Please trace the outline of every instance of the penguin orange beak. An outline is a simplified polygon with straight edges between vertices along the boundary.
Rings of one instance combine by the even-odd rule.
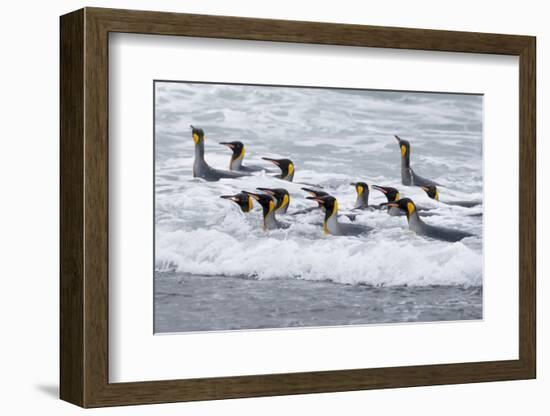
[[[425,186],[419,186],[426,192],[428,192],[430,190]]]
[[[395,202],[391,202],[383,204],[380,205],[391,207],[400,207],[398,206],[400,205]]]

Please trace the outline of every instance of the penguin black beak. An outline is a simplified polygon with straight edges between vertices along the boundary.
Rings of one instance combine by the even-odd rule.
[[[278,161],[274,159],[263,157],[262,158],[262,159],[268,161],[277,165],[278,166],[280,165],[279,161]]]
[[[396,207],[400,208],[399,207],[399,203],[398,205],[396,202],[391,202],[387,203],[381,204],[381,206]]]
[[[350,183],[351,186],[357,186],[357,183],[352,183],[354,182]]]
[[[312,190],[313,189],[303,187],[303,188],[300,189],[308,193],[313,196],[316,194],[316,191]]]
[[[237,196],[231,195],[223,195],[219,198],[230,200],[234,202],[239,203],[239,200]]]
[[[308,196],[307,198],[306,196],[306,199],[315,201],[321,204],[324,204],[324,201],[321,199],[317,197],[312,196]]]
[[[400,137],[396,135],[394,135],[395,139],[400,143],[401,141]]]
[[[228,147],[232,149],[234,148],[234,145],[230,143],[226,142],[219,142],[220,145],[223,145]]]
[[[376,185],[371,185],[371,189],[372,188],[381,192],[385,194],[387,194],[387,192],[383,187]]]

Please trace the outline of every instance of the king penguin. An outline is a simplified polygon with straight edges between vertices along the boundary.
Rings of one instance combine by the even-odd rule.
[[[426,179],[416,174],[410,166],[410,155],[411,151],[410,147],[410,143],[406,140],[401,139],[399,136],[395,135],[395,137],[398,142],[400,148],[401,156],[401,172],[402,184],[408,186],[417,186],[434,185],[438,185],[436,182]]]
[[[469,201],[440,201],[439,196],[438,188],[434,185],[430,185],[428,186],[421,186],[421,187],[431,199],[441,202],[447,205],[464,207],[465,208],[471,208],[482,204],[482,201],[475,201],[477,200]]]
[[[247,213],[251,210],[253,205],[252,200],[250,196],[242,192],[234,195],[221,195],[220,198],[230,200],[236,203],[239,207],[243,213]]]
[[[364,182],[357,182],[355,183],[351,183],[350,185],[354,186],[357,194],[356,201],[355,205],[353,209],[358,209],[363,210],[370,209],[369,202],[368,203],[369,197],[369,189],[368,185]]]
[[[333,196],[326,196],[322,197],[307,197],[306,199],[314,200],[323,206],[325,210],[325,217],[323,223],[323,233],[338,236],[356,236],[366,234],[370,232],[372,228],[364,225],[341,223],[338,220],[338,201]]]
[[[251,172],[257,172],[267,170],[260,166],[252,165],[243,165],[243,161],[245,154],[245,149],[244,144],[240,141],[234,141],[230,142],[220,142],[219,144],[226,146],[232,150],[232,155],[230,161],[229,167],[230,171]]]
[[[223,178],[238,178],[244,176],[248,176],[248,174],[243,172],[243,173],[220,170],[210,167],[206,161],[204,155],[205,151],[204,147],[205,135],[203,129],[191,126],[193,139],[195,146],[195,157],[193,167],[193,176],[201,178],[207,181],[217,181]]]
[[[281,173],[275,176],[280,179],[292,182],[294,177],[295,168],[293,162],[289,159],[275,159],[264,157],[262,159],[270,162],[276,165],[281,169]]]
[[[395,188],[391,187],[387,187],[375,185],[371,185],[372,188],[381,192],[385,195],[388,203],[394,202],[400,199],[399,191]],[[400,216],[405,214],[397,207],[388,206],[388,204],[383,204],[388,207],[388,214],[392,216]]]
[[[309,194],[310,196],[317,197],[329,196],[328,192],[303,187],[301,189]],[[308,213],[315,210],[320,209],[324,210],[324,205],[319,202],[317,202],[317,206],[315,207],[311,207],[305,208],[301,210],[293,212],[293,215],[303,214]]]
[[[439,240],[451,242],[456,242],[468,237],[472,237],[473,234],[463,231],[430,225],[426,223],[419,217],[416,206],[412,200],[408,198],[403,198],[394,202],[388,203],[388,206],[397,207],[406,213],[409,229],[419,235],[421,235]]]
[[[276,200],[275,212],[278,214],[286,214],[290,203],[290,194],[286,189],[282,188],[264,188],[258,187],[256,189],[265,193],[272,197]]]
[[[406,214],[403,211],[396,207],[390,206],[389,203],[397,201],[401,198],[399,191],[395,188],[391,187],[385,187],[376,185],[372,185],[372,189],[375,189],[381,192],[385,195],[387,199],[387,203],[380,204],[380,208],[387,207],[388,214],[392,216],[402,216]],[[433,213],[429,212],[429,208],[417,207],[418,214],[423,217],[431,216],[435,215]]]
[[[265,194],[258,194],[250,192],[244,191],[242,192],[248,195],[254,199],[261,205],[263,213],[263,226],[264,230],[284,229],[289,227],[289,224],[282,222],[277,220],[275,213],[275,209],[276,203],[273,197],[269,195]]]

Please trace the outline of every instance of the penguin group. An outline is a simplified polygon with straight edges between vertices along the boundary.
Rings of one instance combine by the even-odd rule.
[[[417,206],[414,201],[407,197],[402,197],[399,190],[393,187],[365,183],[359,180],[350,184],[355,189],[356,201],[353,207],[343,213],[351,222],[340,222],[340,209],[338,200],[318,186],[308,184],[300,189],[307,194],[306,199],[316,204],[309,208],[289,213],[290,195],[284,185],[276,188],[258,187],[253,191],[245,190],[233,195],[220,195],[221,198],[234,202],[244,214],[251,212],[255,203],[261,206],[263,219],[262,224],[264,230],[286,229],[291,225],[279,219],[277,215],[297,215],[316,210],[323,211],[322,231],[326,234],[337,236],[356,236],[369,234],[374,228],[365,225],[353,223],[359,211],[387,210],[388,215],[406,217],[409,229],[418,235],[442,241],[455,242],[474,235],[465,231],[432,225],[420,218],[433,215],[428,208]],[[283,181],[294,182],[296,168],[292,160],[287,158],[278,159],[262,157],[264,161],[269,162],[279,168],[280,172],[276,173],[269,169],[261,166],[244,164],[245,146],[241,141],[219,142],[231,150],[231,155],[228,170],[214,169],[205,160],[205,134],[203,129],[191,126],[195,150],[193,169],[193,176],[208,181],[217,181],[221,179],[234,179],[260,172],[267,172],[272,177]],[[411,166],[411,143],[396,135],[401,157],[401,182],[403,186],[421,188],[434,203],[468,208],[480,205],[482,201],[451,201],[439,200],[439,184],[417,174]],[[386,202],[376,205],[369,204],[369,194],[371,189],[381,193],[386,197]]]

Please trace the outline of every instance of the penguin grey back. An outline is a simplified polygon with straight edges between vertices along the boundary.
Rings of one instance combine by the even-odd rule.
[[[473,236],[473,234],[458,230],[435,226],[427,224],[420,218],[416,206],[412,200],[408,198],[403,198],[399,200],[388,204],[389,205],[398,207],[406,213],[409,227],[409,229],[417,234],[444,241],[455,242],[462,240],[464,238]]]
[[[243,173],[219,170],[210,167],[205,159],[205,152],[204,148],[205,136],[203,129],[191,126],[193,139],[195,147],[195,156],[193,166],[193,176],[201,178],[207,181],[217,181],[223,178],[237,178],[248,175],[247,173]]]

